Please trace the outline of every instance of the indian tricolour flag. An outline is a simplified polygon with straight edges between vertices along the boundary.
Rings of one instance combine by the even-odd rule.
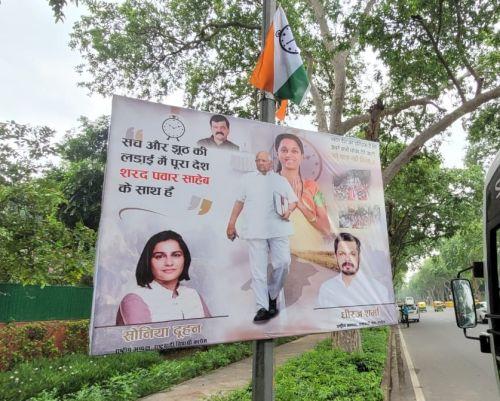
[[[295,41],[283,9],[279,6],[274,16],[273,21],[266,37],[264,48],[259,58],[256,66],[250,78],[250,82],[253,86],[273,94],[276,99],[280,100],[284,100],[280,108],[282,114],[281,118],[279,110],[276,117],[283,119],[287,101],[284,99],[289,99],[297,104],[301,104],[309,88],[309,81],[300,55],[300,51]]]

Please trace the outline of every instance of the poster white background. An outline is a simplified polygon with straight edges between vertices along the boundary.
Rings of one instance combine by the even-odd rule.
[[[196,155],[197,141],[211,135],[209,121],[213,114],[114,96],[96,265],[95,286],[92,323],[91,353],[98,354],[256,339],[392,324],[397,322],[392,283],[378,144],[356,139],[311,132],[231,117],[229,140],[239,146],[239,151],[207,148],[206,155]],[[250,284],[251,279],[246,240],[238,239],[231,243],[226,236],[226,228],[242,176],[249,171],[255,171],[255,154],[262,150],[270,151],[275,159],[274,138],[284,132],[298,136],[304,144],[305,154],[301,169],[302,178],[316,181],[324,197],[333,233],[349,232],[361,240],[360,270],[368,279],[387,289],[387,299],[372,298],[370,288],[366,293],[366,303],[318,309],[317,300],[320,285],[338,275],[337,271],[310,257],[307,253],[323,254],[323,258],[333,258],[333,243],[325,240],[311,227],[296,227],[292,239],[292,266],[280,301],[280,314],[265,324],[255,325],[252,320],[256,310],[254,297]],[[172,230],[182,235],[191,253],[190,280],[182,283],[199,291],[210,312],[210,318],[158,322],[129,326],[116,326],[117,310],[123,297],[137,288],[135,273],[137,262],[147,240],[153,235],[163,230]],[[179,139],[171,136],[166,120],[174,122],[180,121],[185,128]],[[142,193],[138,186],[161,188],[150,194]],[[153,173],[168,173],[169,180],[153,179]],[[162,150],[147,149],[156,141],[165,145]],[[175,154],[176,147],[187,150],[186,154]],[[191,184],[185,176],[198,177]],[[131,186],[129,192],[122,191],[127,183]],[[174,164],[171,159],[185,161]],[[171,180],[177,173],[177,182]]]

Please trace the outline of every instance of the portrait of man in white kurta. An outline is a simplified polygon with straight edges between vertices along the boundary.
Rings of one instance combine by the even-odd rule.
[[[255,323],[265,322],[274,317],[278,314],[277,298],[284,285],[291,263],[289,236],[293,235],[293,228],[289,216],[295,208],[298,200],[296,195],[289,183],[285,178],[271,171],[271,159],[268,152],[262,151],[257,153],[255,162],[258,171],[245,174],[227,226],[227,237],[232,241],[238,237],[246,240],[248,245],[250,266],[252,277],[252,288],[255,295],[257,312],[254,318]],[[271,257],[272,273],[268,282],[268,258]],[[236,222],[243,211],[242,223],[239,227],[239,234],[236,229]]]

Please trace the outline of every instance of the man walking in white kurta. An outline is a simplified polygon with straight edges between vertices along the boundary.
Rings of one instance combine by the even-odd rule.
[[[295,208],[298,200],[295,193],[287,180],[279,175],[271,171],[271,161],[269,153],[263,151],[256,154],[256,172],[247,173],[242,179],[241,188],[231,214],[227,228],[227,237],[233,241],[238,235],[236,228],[236,222],[242,210],[244,217],[239,230],[242,238],[247,240],[252,277],[252,288],[256,297],[257,311],[253,322],[264,322],[277,315],[278,311],[276,300],[284,284],[291,262],[289,236],[293,234],[293,227],[288,219],[291,213]],[[267,275],[269,253],[273,270],[269,282]],[[276,210],[276,199],[283,201],[284,210]]]

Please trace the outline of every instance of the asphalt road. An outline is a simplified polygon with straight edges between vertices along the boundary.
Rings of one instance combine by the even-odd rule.
[[[420,323],[411,323],[409,328],[400,324],[402,334],[406,344],[426,401],[498,401],[500,397],[494,374],[491,354],[484,354],[479,351],[479,341],[466,339],[463,335],[463,331],[456,326],[453,309],[447,309],[443,312],[434,312],[431,307],[428,312],[421,313]],[[476,328],[468,331],[468,335],[476,335],[482,331],[486,331],[487,325],[479,324]]]

